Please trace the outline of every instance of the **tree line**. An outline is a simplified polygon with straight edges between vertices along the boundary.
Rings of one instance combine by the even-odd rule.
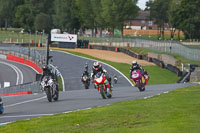
[[[25,29],[27,31],[40,31],[45,30],[46,34],[51,30],[49,29],[57,28],[70,33],[76,33],[80,30],[80,34],[84,29],[93,29],[91,34],[96,35],[98,29],[101,35],[103,29],[109,29],[113,31],[115,28],[120,29],[123,37],[123,29],[125,21],[135,18],[137,16],[140,9],[137,5],[138,0],[0,0],[0,27],[17,27]],[[186,39],[190,38],[195,39],[200,39],[200,0],[149,0],[146,4],[147,8],[144,9],[150,11],[150,16],[153,21],[158,25],[160,32],[160,37],[164,39],[164,26],[166,23],[169,24],[171,32],[171,38],[173,38],[176,30],[183,31]]]
[[[114,30],[116,28],[123,30],[123,26],[125,21],[131,17],[135,17],[138,14],[139,8],[136,4],[137,4],[138,0],[0,0],[0,26],[5,28],[10,27],[21,27],[28,31],[36,31],[34,30],[40,31],[44,30],[48,33],[50,29],[57,28],[61,29],[62,31],[66,31],[70,33],[75,33],[80,30],[84,30],[85,28],[92,29],[93,33],[97,32],[97,29],[101,30],[107,28]]]
[[[173,38],[176,30],[181,31],[183,31],[185,36],[185,39],[200,39],[200,0],[149,0],[146,4],[147,8],[144,10],[149,10],[151,15],[150,15],[153,20],[155,20],[155,22],[158,26],[160,31],[160,37],[163,38],[164,38],[164,24],[168,23],[171,28],[171,38]]]

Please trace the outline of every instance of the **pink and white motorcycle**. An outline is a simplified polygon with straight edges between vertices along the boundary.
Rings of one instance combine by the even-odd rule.
[[[132,79],[135,83],[135,88],[136,86],[139,90],[140,91],[145,91],[145,85],[147,84],[148,80],[148,76],[145,76],[145,77],[141,74],[140,70],[136,70],[132,72]]]

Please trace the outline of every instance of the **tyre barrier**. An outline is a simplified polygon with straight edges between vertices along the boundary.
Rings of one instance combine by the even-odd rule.
[[[182,76],[182,72],[176,67],[171,65],[172,64],[167,64],[166,68],[177,75],[178,76]]]
[[[155,58],[153,58],[152,61],[153,63],[162,68],[165,68],[165,64],[161,61]]]
[[[77,43],[77,48],[88,48],[89,44],[89,40],[79,40],[78,38]]]
[[[190,78],[191,72],[184,72],[186,73],[182,74],[181,78],[176,82],[178,83],[182,83],[191,81],[190,80]]]

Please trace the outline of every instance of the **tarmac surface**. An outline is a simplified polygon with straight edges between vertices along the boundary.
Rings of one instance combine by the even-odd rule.
[[[116,102],[129,100],[138,99],[148,98],[156,95],[160,95],[162,93],[168,93],[168,92],[178,88],[183,88],[187,86],[195,85],[191,83],[184,84],[158,85],[154,85],[146,86],[146,91],[140,93],[139,90],[131,85],[129,81],[122,75],[118,71],[111,67],[104,64],[102,65],[109,73],[112,77],[115,73],[119,78],[118,84],[113,84],[113,97],[110,99],[102,99],[101,95],[94,88],[91,84],[90,89],[86,90],[82,84],[80,80],[81,75],[84,70],[84,65],[87,61],[90,69],[94,61],[84,58],[65,53],[61,52],[51,51],[50,55],[54,56],[53,57],[53,64],[58,67],[58,69],[61,73],[63,77],[65,84],[65,92],[61,92],[59,98],[58,102],[48,102],[45,94],[37,94],[18,96],[3,97],[3,101],[5,110],[4,114],[0,116],[0,125],[2,125],[20,120],[25,120],[29,119],[33,117],[39,117],[47,115],[51,115],[61,113],[66,113],[77,110],[84,109],[89,109],[93,107],[108,105]]]
[[[10,82],[10,86],[19,85],[17,84],[22,84],[26,83],[33,82],[36,80],[36,72],[31,68],[25,65],[18,63],[10,61],[4,60],[5,59],[0,59],[0,69],[1,67],[0,76],[0,82],[1,86],[0,88],[3,87],[4,82]]]

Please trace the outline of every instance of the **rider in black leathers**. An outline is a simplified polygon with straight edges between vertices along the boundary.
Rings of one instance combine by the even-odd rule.
[[[85,67],[84,65],[85,69],[82,75],[81,80],[83,83],[83,78],[82,77],[86,75],[88,77],[89,81],[90,81],[88,69],[88,63],[85,63]]]
[[[52,73],[50,67],[49,69],[48,65],[44,65],[42,68],[43,72],[43,76],[42,74],[40,81],[42,81],[45,76],[50,76],[55,80],[57,81],[56,75]]]
[[[136,60],[135,59],[132,63],[132,65],[130,69],[130,79],[132,79],[132,73],[134,70],[138,70],[139,69],[141,74],[144,76],[148,76],[148,80],[149,78],[149,76],[146,70],[145,70],[138,64]],[[135,86],[135,82],[133,80],[133,82]]]

